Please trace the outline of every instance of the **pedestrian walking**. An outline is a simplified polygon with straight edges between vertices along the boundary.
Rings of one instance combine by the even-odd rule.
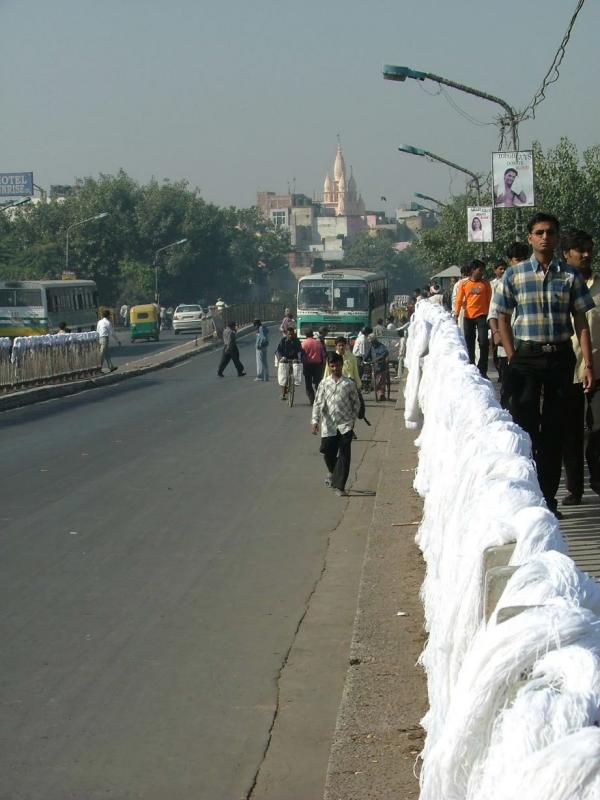
[[[328,472],[325,483],[334,489],[336,496],[347,497],[346,485],[350,470],[353,429],[360,407],[359,395],[356,384],[342,374],[343,358],[339,353],[332,353],[328,360],[331,374],[320,383],[313,406],[311,432],[317,436],[320,428],[321,438],[320,452],[324,457]]]
[[[234,321],[230,321],[223,331],[223,340],[224,346],[222,356],[217,373],[218,377],[224,377],[223,373],[230,361],[233,361],[239,377],[245,376],[246,374],[244,367],[239,358],[239,351],[236,338],[237,325]]]
[[[562,505],[580,505],[584,491],[584,449],[589,472],[590,488],[600,495],[600,395],[596,394],[588,402],[592,411],[591,429],[584,435],[586,411],[586,397],[583,386],[583,353],[575,335],[572,342],[576,360],[573,383],[569,387],[568,402],[565,417],[565,435],[563,453],[563,461],[565,469],[567,494],[562,501]],[[596,381],[600,374],[600,275],[592,272],[594,244],[592,236],[583,230],[572,230],[561,237],[561,250],[566,263],[580,273],[587,286],[595,306],[585,313],[590,331],[593,370]]]
[[[124,302],[121,307],[119,313],[120,318],[122,326],[126,328],[129,327],[129,308],[128,303]]]
[[[368,340],[368,336],[374,331],[369,326],[365,326],[358,334],[354,344],[352,352],[356,358],[358,370],[361,380],[363,375],[363,365],[365,360],[368,360],[370,348]]]
[[[326,351],[320,339],[315,339],[313,329],[306,331],[305,338],[301,344],[303,355],[303,370],[306,392],[310,406],[313,405],[317,389],[323,377],[326,357]]]
[[[296,322],[292,313],[290,309],[286,307],[284,311],[284,317],[280,326],[280,330],[283,336],[285,336],[289,327],[296,329]]]
[[[507,269],[500,288],[494,296],[501,338],[509,362],[511,411],[514,421],[530,434],[540,487],[549,509],[558,517],[556,494],[559,485],[568,400],[575,367],[575,357],[571,341],[573,326],[582,352],[582,386],[584,394],[590,392],[594,385],[591,339],[586,313],[594,307],[594,302],[583,279],[577,270],[554,256],[559,240],[560,223],[554,216],[541,212],[534,215],[528,225],[528,239],[533,251],[530,258]]]
[[[377,399],[384,402],[386,398],[387,380],[389,368],[388,361],[389,353],[388,349],[379,339],[374,331],[368,336],[374,380],[374,386]]]
[[[255,319],[254,324],[256,331],[256,360],[257,376],[254,381],[269,381],[269,373],[267,353],[269,344],[268,330],[267,326],[262,323],[260,319]]]
[[[500,357],[506,359],[505,352],[501,345],[497,320],[497,313],[491,301],[488,313],[488,324],[492,334],[492,359],[499,376],[498,380],[501,382],[501,368]],[[498,262],[494,268],[495,277],[490,281],[490,285],[492,292],[492,299],[495,292],[501,283],[507,264],[502,260]]]
[[[121,343],[114,331],[110,318],[110,310],[104,310],[102,317],[98,322],[96,328],[99,338],[100,358],[100,367],[101,371],[105,361],[110,372],[116,371],[117,367],[113,365],[110,353],[110,339],[112,338],[120,347]]]
[[[385,331],[385,327],[383,318],[379,318],[373,328],[373,333],[379,337],[384,335]]]
[[[466,281],[460,284],[457,294],[455,308],[455,314],[457,318],[464,307],[463,332],[471,365],[475,363],[475,346],[476,336],[479,347],[479,358],[477,366],[482,376],[487,377],[489,347],[487,318],[492,294],[490,284],[484,277],[485,264],[476,258],[469,266],[470,274]]]
[[[348,347],[348,343],[345,337],[341,336],[336,338],[335,352],[341,355],[343,359],[343,363],[342,374],[355,382],[359,391],[362,389],[362,383],[358,368],[357,359]],[[331,373],[329,362],[327,362],[325,368],[324,377],[328,377]]]

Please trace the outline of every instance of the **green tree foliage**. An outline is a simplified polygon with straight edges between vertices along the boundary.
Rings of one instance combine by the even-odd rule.
[[[359,233],[352,245],[347,249],[344,263],[349,266],[360,267],[385,274],[388,278],[391,293],[408,293],[418,286],[427,285],[428,277],[431,273],[420,251],[413,245],[400,252],[394,247],[393,240],[390,234],[383,232],[376,235],[366,231]]]
[[[110,216],[72,228],[69,237],[69,268],[82,278],[91,278],[97,282],[102,303],[113,304],[122,300],[133,302],[149,301],[154,298],[155,256],[159,248],[185,238],[186,244],[158,253],[159,293],[163,301],[169,303],[198,301],[213,302],[220,294],[230,302],[247,298],[255,285],[265,285],[269,274],[285,265],[289,238],[261,219],[258,209],[221,208],[207,202],[184,181],[173,182],[153,180],[142,186],[121,170],[117,175],[103,175],[85,180],[75,193],[61,202],[25,207],[13,215],[0,214],[0,277],[21,278],[59,278],[65,268],[66,230],[76,222],[108,211]]]
[[[595,145],[584,152],[581,159],[574,144],[564,137],[557,146],[544,152],[538,142],[534,143],[535,185],[536,207],[521,209],[522,240],[526,242],[526,227],[528,219],[537,211],[552,213],[560,220],[562,228],[578,227],[590,232],[597,241],[600,236],[600,145]],[[516,240],[517,209],[495,209],[494,214],[494,243],[470,245],[467,241],[467,206],[491,204],[491,188],[489,184],[479,204],[474,194],[455,196],[440,213],[438,227],[424,231],[416,247],[423,259],[434,267],[434,272],[454,264],[461,265],[475,258],[483,258],[490,265],[504,257],[507,246]]]

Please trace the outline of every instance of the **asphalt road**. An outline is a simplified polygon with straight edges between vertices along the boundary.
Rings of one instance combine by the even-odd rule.
[[[175,335],[172,330],[161,331],[159,342],[148,342],[144,340],[131,341],[128,329],[120,328],[116,332],[117,336],[122,343],[120,347],[111,341],[111,357],[115,365],[120,366],[132,361],[144,358],[150,355],[189,341],[193,341],[200,332],[188,332]]]
[[[3,455],[0,576],[1,698],[0,799],[5,800],[95,800],[101,798],[160,800],[233,800],[247,797],[270,740],[280,676],[325,563],[329,538],[353,502],[334,497],[322,487],[323,468],[316,439],[308,433],[309,408],[303,403],[291,409],[279,401],[275,384],[254,383],[251,343],[242,343],[241,352],[250,376],[238,379],[231,365],[224,379],[216,378],[217,352],[206,353],[176,367],[111,386],[0,414]],[[356,595],[348,609],[352,620]]]

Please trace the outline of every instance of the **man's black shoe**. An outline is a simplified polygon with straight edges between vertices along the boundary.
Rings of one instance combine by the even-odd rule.
[[[582,501],[582,496],[569,493],[562,500],[562,506],[571,506],[580,505]]]
[[[241,377],[246,376],[247,373],[243,372],[242,373],[238,373],[238,377]]]

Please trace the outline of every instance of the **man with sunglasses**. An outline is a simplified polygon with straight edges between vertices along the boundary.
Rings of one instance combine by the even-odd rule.
[[[514,421],[530,434],[540,487],[549,508],[558,518],[562,516],[557,508],[556,492],[559,487],[568,398],[575,365],[575,357],[571,340],[574,328],[583,356],[582,381],[584,393],[590,392],[594,385],[591,339],[586,314],[595,304],[580,272],[554,256],[559,240],[560,224],[554,216],[539,212],[528,223],[528,239],[533,251],[529,259],[508,268],[494,296],[501,339],[510,365],[511,395],[511,410]]]

